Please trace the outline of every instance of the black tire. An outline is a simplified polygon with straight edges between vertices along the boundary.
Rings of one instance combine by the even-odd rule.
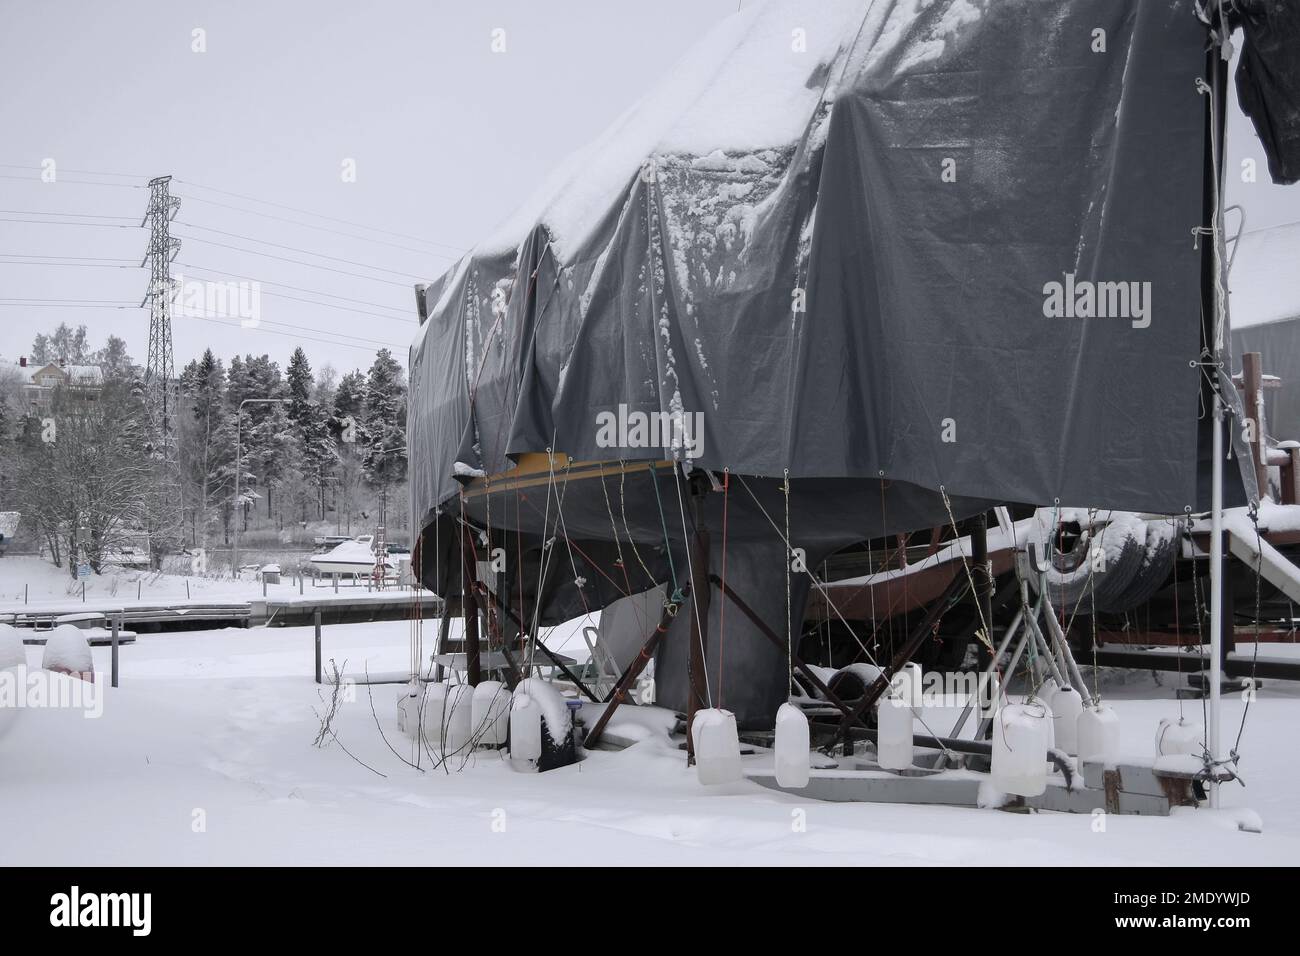
[[[1133,515],[1115,512],[1084,526],[1068,540],[1065,549],[1060,548],[1060,536],[1050,532],[1037,536],[1035,551],[1047,563],[1046,584],[1047,597],[1059,609],[1064,609],[1068,615],[1088,615],[1119,603],[1147,561],[1147,529],[1145,523]],[[1101,570],[1093,570],[1090,566],[1092,548],[1096,542],[1102,542],[1108,556]],[[1036,592],[1041,584],[1036,576],[1031,576],[1031,584]]]
[[[1119,613],[1134,609],[1148,602],[1167,582],[1179,549],[1180,535],[1173,533],[1165,522],[1148,521],[1146,545],[1143,563],[1122,593],[1113,599],[1107,599],[1104,605],[1099,598],[1096,609],[1109,613]]]

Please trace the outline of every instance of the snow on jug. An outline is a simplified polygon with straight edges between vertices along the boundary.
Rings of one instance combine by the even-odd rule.
[[[1047,758],[1049,709],[1039,703],[1033,702],[1020,705],[1006,705],[1000,708],[993,720],[991,783],[997,789],[1008,794],[1030,797],[1044,794],[1047,782],[1046,765]]]
[[[1184,755],[1202,756],[1205,752],[1203,728],[1201,724],[1181,718],[1177,719],[1165,718],[1160,721],[1155,740],[1157,756]]]
[[[509,719],[509,752],[512,759],[536,762],[541,756],[542,746],[541,708],[529,695],[516,691],[511,700]]]
[[[698,777],[701,784],[714,785],[733,782],[742,779],[742,773],[737,726],[734,714],[729,711],[710,708],[697,711],[691,727]]]
[[[808,719],[798,706],[785,702],[779,708],[776,716],[774,746],[775,779],[778,785],[785,788],[801,788],[807,786],[810,776],[810,731]]]

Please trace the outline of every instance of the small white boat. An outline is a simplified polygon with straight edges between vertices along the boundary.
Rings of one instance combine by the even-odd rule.
[[[358,575],[370,575],[376,566],[376,557],[373,535],[359,535],[357,538],[340,543],[328,551],[311,557],[310,562],[318,573]],[[392,555],[386,554],[383,558],[387,576],[398,572],[398,563]]]

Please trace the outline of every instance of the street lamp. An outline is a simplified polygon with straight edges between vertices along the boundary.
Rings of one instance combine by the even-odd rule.
[[[235,578],[239,579],[239,535],[242,512],[239,489],[240,475],[242,467],[241,429],[244,406],[248,404],[289,404],[291,399],[281,398],[249,398],[240,402],[237,412],[236,449],[234,499],[235,514],[232,570]]]

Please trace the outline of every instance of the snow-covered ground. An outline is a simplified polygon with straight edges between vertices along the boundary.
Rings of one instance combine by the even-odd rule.
[[[72,579],[66,568],[58,568],[48,561],[34,556],[9,555],[0,559],[0,605],[7,609],[22,609],[25,604],[36,611],[46,606],[82,603],[83,583],[87,605],[128,605],[138,601],[245,601],[261,597],[263,589],[261,582],[218,576],[185,576],[111,567],[99,575],[92,574],[83,581]],[[287,598],[298,593],[298,585],[291,576],[286,575],[280,584],[267,586],[267,596]]]
[[[517,772],[495,755],[479,757],[461,772],[415,771],[395,757],[379,734],[364,686],[334,723],[342,745],[313,748],[322,703],[312,678],[313,632],[303,627],[145,635],[121,652],[122,686],[107,693],[102,719],[87,719],[73,710],[27,710],[0,744],[0,807],[10,823],[0,844],[0,862],[16,864],[318,864],[322,865],[462,863],[785,864],[1283,864],[1300,859],[1300,775],[1293,729],[1300,712],[1300,690],[1270,681],[1255,702],[1240,750],[1248,789],[1226,788],[1225,805],[1254,808],[1264,820],[1263,836],[1237,831],[1231,812],[1180,811],[1170,818],[1113,817],[1096,833],[1090,816],[887,805],[825,804],[776,793],[749,782],[704,789],[667,739],[653,734],[625,752],[595,752],[579,765],[543,774]],[[324,652],[352,672],[403,670],[409,658],[409,622],[328,626]],[[1124,751],[1149,757],[1158,719],[1179,713],[1169,674],[1159,686],[1147,675],[1130,674],[1107,692],[1124,721]],[[378,723],[399,753],[410,752],[396,725],[396,686],[372,687]],[[1225,701],[1227,739],[1234,737],[1243,702],[1232,696]],[[107,668],[106,651],[95,650],[97,667]],[[1200,702],[1181,705],[1199,720]],[[573,653],[582,642],[557,636]],[[39,648],[30,648],[29,663],[39,664]],[[426,647],[434,630],[425,622]]]

